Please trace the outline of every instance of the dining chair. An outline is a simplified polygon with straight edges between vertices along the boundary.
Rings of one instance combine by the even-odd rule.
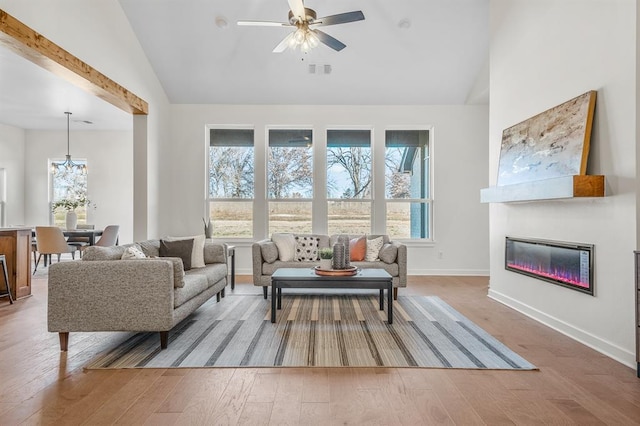
[[[39,254],[33,273],[35,274],[41,257],[44,255],[44,265],[45,267],[52,262],[51,257],[52,254],[57,254],[58,262],[60,262],[61,253],[70,253],[75,260],[75,255],[76,247],[68,245],[61,229],[55,226],[36,226],[35,230],[37,250]]]
[[[67,239],[67,244],[74,246],[79,252],[82,258],[82,252],[81,248],[90,245],[90,237],[74,236],[69,236]],[[91,224],[78,224],[75,229],[82,230],[91,230],[95,229],[95,225]]]
[[[94,244],[97,246],[115,246],[118,241],[119,229],[119,225],[107,225],[104,230],[102,234],[98,241]]]

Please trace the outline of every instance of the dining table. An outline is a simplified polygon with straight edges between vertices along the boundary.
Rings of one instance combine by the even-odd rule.
[[[64,237],[73,237],[88,238],[89,245],[94,245],[97,237],[101,236],[103,233],[103,229],[78,229],[72,230],[62,229]]]
[[[103,229],[80,229],[70,230],[63,228],[61,228],[64,236],[68,238],[72,236],[75,237],[81,237],[88,238],[89,245],[94,245],[96,241],[96,237],[100,237],[103,233]],[[32,237],[35,237],[35,228],[32,228]]]

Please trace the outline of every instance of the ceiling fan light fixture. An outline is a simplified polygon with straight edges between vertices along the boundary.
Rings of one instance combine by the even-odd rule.
[[[313,31],[309,31],[308,33],[308,37],[309,43],[312,48],[314,48],[318,46],[320,42],[317,36]]]
[[[265,21],[237,21],[238,25],[290,27],[294,28],[294,31],[290,33],[273,49],[273,53],[281,53],[288,48],[293,49],[299,47],[305,53],[321,44],[323,44],[336,51],[340,51],[346,47],[345,44],[324,32],[316,28],[359,21],[366,19],[361,11],[355,11],[343,13],[318,18],[316,13],[313,9],[305,8],[303,0],[288,0],[290,9],[287,22]]]

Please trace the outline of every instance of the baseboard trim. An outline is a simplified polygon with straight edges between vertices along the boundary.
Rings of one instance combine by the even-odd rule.
[[[591,348],[633,369],[636,369],[636,363],[635,354],[592,334],[545,313],[495,290],[489,289],[488,297],[513,309]]]
[[[419,270],[413,269],[408,271],[408,275],[431,276],[490,276],[489,270],[471,270],[465,269],[461,270],[455,269],[423,269]]]

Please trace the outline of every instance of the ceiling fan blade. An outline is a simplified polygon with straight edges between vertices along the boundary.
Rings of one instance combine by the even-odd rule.
[[[284,27],[288,27],[293,26],[288,23],[275,22],[271,21],[237,21],[237,25],[242,26],[265,26]]]
[[[323,26],[340,24],[358,21],[365,19],[364,15],[362,11],[353,11],[351,12],[343,13],[329,16],[317,19],[311,24],[314,26]]]
[[[299,18],[300,20],[304,20],[306,15],[303,0],[288,0],[288,2],[290,9],[294,16]]]
[[[341,42],[333,37],[319,30],[310,30],[315,33],[320,41],[329,47],[339,52],[347,46]]]
[[[275,53],[281,53],[286,50],[289,46],[290,41],[294,35],[294,33],[291,33],[285,37],[273,50],[272,52]]]

